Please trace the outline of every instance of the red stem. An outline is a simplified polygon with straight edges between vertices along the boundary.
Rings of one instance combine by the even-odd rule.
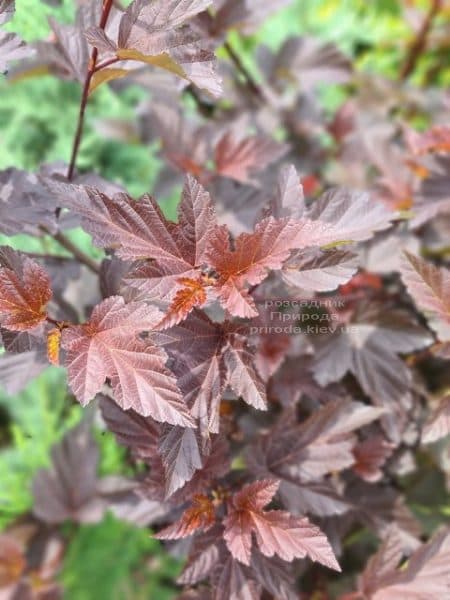
[[[59,328],[59,322],[56,320],[48,316],[47,314],[46,319],[46,320],[49,324],[54,325],[54,326]]]
[[[93,72],[94,74],[103,69],[107,67],[120,61],[120,59],[116,57],[113,57],[113,58],[106,60],[95,67]]]
[[[400,78],[402,81],[406,80],[415,69],[418,60],[426,48],[428,37],[432,27],[434,19],[442,8],[442,0],[432,0],[429,11],[424,20],[420,29],[411,45],[400,72]]]
[[[67,174],[68,181],[72,180],[74,173],[76,161],[82,136],[84,124],[84,119],[91,81],[93,76],[96,71],[96,64],[98,56],[98,49],[94,47],[91,56],[88,70],[83,88],[79,114],[78,123],[73,144],[72,152]],[[99,25],[99,29],[104,29],[106,25],[113,3],[113,0],[104,0],[103,3],[102,13]]]

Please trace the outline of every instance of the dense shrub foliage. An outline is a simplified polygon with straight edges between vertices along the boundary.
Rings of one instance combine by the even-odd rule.
[[[49,136],[41,149],[30,141],[26,160],[0,171],[0,233],[12,241],[0,247],[1,386],[11,395],[23,391],[45,369],[52,373],[47,430],[18,422],[11,445],[30,454],[17,499],[0,488],[0,598],[165,598],[227,600],[321,598],[388,600],[450,598],[450,547],[448,479],[450,320],[450,134],[445,50],[450,8],[445,2],[375,2],[359,12],[406,25],[384,54],[361,34],[345,49],[319,36],[297,35],[291,22],[281,40],[263,34],[266,20],[299,17],[303,3],[286,0],[137,0],[123,4],[109,0],[78,0],[75,21],[50,19],[51,34],[26,44],[12,27],[15,0],[0,0],[0,64],[10,96],[38,78],[56,78],[68,86],[68,118],[58,114],[44,133],[40,99],[35,98],[36,136]],[[74,137],[59,157],[55,140],[68,125]],[[33,393],[18,398],[31,416],[37,401]],[[139,173],[148,168],[148,191],[139,197]],[[104,158],[97,140],[114,140]],[[128,102],[129,118],[121,118],[120,102]],[[3,462],[6,482],[15,460]],[[79,115],[72,114],[74,91],[79,99]],[[376,72],[370,61],[390,64]],[[27,113],[24,137],[31,132]],[[95,108],[95,123],[86,122]]]

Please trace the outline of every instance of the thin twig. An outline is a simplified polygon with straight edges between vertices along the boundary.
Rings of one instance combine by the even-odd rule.
[[[42,231],[49,235],[64,248],[71,254],[81,263],[85,265],[88,269],[97,274],[100,272],[100,268],[97,262],[85,253],[68,238],[61,232],[53,233],[48,229],[44,226],[41,226]]]
[[[400,71],[400,79],[403,81],[407,79],[414,71],[418,60],[426,48],[429,34],[431,30],[434,20],[442,8],[442,0],[432,0],[429,10],[423,22],[421,27],[409,49],[408,53]]]
[[[261,87],[256,81],[241,59],[238,53],[234,49],[231,45],[229,41],[225,41],[224,47],[226,50],[232,61],[245,80],[246,84],[249,89],[258,100],[265,103],[266,99],[264,92]]]
[[[93,74],[97,73],[97,72],[118,62],[120,62],[120,60],[117,56],[112,58],[104,61],[104,62],[97,64],[93,70]]]
[[[46,320],[48,323],[57,327],[59,326],[59,322],[55,319],[54,319],[48,315],[46,316]]]
[[[98,55],[98,49],[94,47],[91,56],[88,70],[83,88],[77,127],[74,139],[70,161],[67,174],[67,177],[69,181],[73,178],[76,162],[83,131],[84,123],[84,118],[88,99],[91,80],[95,72]],[[102,13],[99,25],[99,29],[104,29],[106,25],[111,8],[113,4],[113,0],[104,0],[103,5]]]
[[[203,116],[207,118],[211,118],[211,117],[214,112],[216,105],[205,102],[201,97],[196,89],[193,85],[190,85],[185,88],[185,93],[191,96],[195,102],[198,110]]]
[[[61,262],[65,262],[73,260],[73,257],[64,256],[60,255],[53,254],[49,254],[38,252],[22,252],[30,258],[44,260],[53,260]]]

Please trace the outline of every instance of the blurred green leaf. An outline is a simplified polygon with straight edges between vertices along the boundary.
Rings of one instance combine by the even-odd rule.
[[[5,409],[11,420],[10,434],[12,441],[11,446],[0,450],[0,529],[4,527],[11,521],[31,508],[32,500],[30,488],[34,475],[39,468],[47,466],[50,462],[49,453],[51,446],[59,440],[63,434],[80,420],[82,412],[80,405],[72,405],[67,401],[65,377],[61,370],[50,367],[21,393],[14,397],[10,397],[0,390],[0,406]]]
[[[176,577],[179,571],[179,563],[166,555],[157,556],[160,551],[160,543],[151,537],[149,531],[136,528],[108,515],[100,524],[81,526],[72,538],[64,562],[60,578],[67,598],[74,600],[136,600],[140,598],[154,598],[160,600],[172,598],[176,590],[168,583]]]

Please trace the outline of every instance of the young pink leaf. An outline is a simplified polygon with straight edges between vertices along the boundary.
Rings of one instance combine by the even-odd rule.
[[[158,539],[180,539],[191,535],[199,531],[205,531],[209,529],[214,525],[215,519],[215,512],[214,505],[210,498],[204,495],[194,495],[191,507],[187,508],[178,521],[162,530],[154,536]]]
[[[259,284],[265,279],[270,270],[280,270],[293,249],[302,248],[315,245],[316,238],[322,234],[322,224],[304,220],[296,221],[287,218],[279,219],[268,217],[258,223],[253,233],[242,233],[236,240],[234,249],[230,249],[224,230],[219,228],[212,240],[208,253],[209,264],[218,274],[218,295],[222,304],[231,314],[245,318],[253,317],[258,314],[253,300],[247,292],[246,286]]]

